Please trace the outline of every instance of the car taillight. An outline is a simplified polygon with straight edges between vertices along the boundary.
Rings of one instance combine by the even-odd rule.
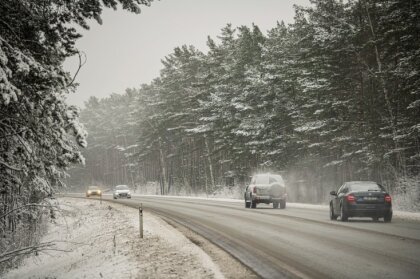
[[[347,195],[349,196],[346,196],[346,200],[350,203],[354,203],[356,200],[355,196],[351,195]]]
[[[257,193],[257,188],[255,186],[253,189],[253,193]]]
[[[392,200],[390,195],[386,194],[388,195],[385,195],[384,200],[385,198],[385,202],[391,203]]]

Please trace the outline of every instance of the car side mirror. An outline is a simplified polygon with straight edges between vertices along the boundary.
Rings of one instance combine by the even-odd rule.
[[[330,195],[334,196],[338,196],[337,195],[336,191],[332,191],[331,190]]]

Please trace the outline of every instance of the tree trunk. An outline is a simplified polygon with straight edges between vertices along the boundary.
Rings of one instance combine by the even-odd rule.
[[[210,150],[207,136],[204,136],[204,140],[206,149],[206,155],[209,167],[209,171],[211,183],[211,188],[210,190],[211,192],[214,191],[215,187],[214,173],[213,168],[211,154]],[[206,190],[206,195],[207,193],[207,188]]]
[[[166,180],[166,175],[165,158],[164,153],[162,145],[162,140],[160,136],[159,139],[159,146],[160,164],[161,175],[162,191],[162,195],[166,195],[166,191],[165,187],[167,179]]]
[[[394,146],[397,151],[397,157],[399,166],[396,167],[403,172],[406,170],[403,166],[403,159],[400,151],[398,151],[399,145],[398,146],[397,134],[398,136],[397,128],[395,124],[396,123],[396,119],[393,112],[386,81],[384,74],[382,70],[382,61],[380,57],[379,52],[376,35],[370,14],[368,5],[367,4],[368,0],[365,0],[365,7],[369,24],[369,26],[373,40],[374,44],[375,55],[380,83],[384,97],[386,106],[389,116],[389,123],[391,127],[393,136],[393,140]]]

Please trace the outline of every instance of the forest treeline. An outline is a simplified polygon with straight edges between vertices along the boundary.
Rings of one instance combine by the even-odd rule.
[[[70,183],[74,185],[93,183],[109,186],[126,184],[139,188],[153,181],[159,183],[159,194],[200,193],[213,194],[224,187],[243,187],[252,173],[260,171],[274,171],[282,173],[286,178],[294,200],[317,202],[326,200],[330,190],[349,180],[374,180],[380,182],[390,191],[409,194],[415,203],[419,201],[420,140],[420,1],[392,0],[317,0],[308,7],[297,7],[293,24],[279,23],[265,34],[256,25],[235,27],[229,24],[224,27],[218,36],[207,40],[208,51],[204,53],[192,46],[179,46],[162,60],[163,66],[159,77],[149,84],[128,90],[122,95],[114,94],[105,99],[90,98],[81,114],[81,119],[89,132],[89,145],[83,153],[86,158],[86,167],[73,169]]]

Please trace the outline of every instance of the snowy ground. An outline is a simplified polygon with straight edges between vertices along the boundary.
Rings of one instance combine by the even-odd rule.
[[[144,239],[139,238],[137,209],[103,201],[102,206],[98,200],[92,200],[69,198],[61,198],[56,200],[60,208],[57,218],[49,224],[48,233],[42,240],[43,243],[53,241],[56,245],[53,250],[44,251],[38,255],[27,258],[20,267],[6,274],[4,278],[225,278],[250,278],[255,277],[247,271],[230,257],[215,249],[203,239],[186,231],[181,232],[165,222],[147,212],[144,216]],[[327,205],[316,205],[293,203],[288,203],[287,207],[296,208],[311,208],[315,210],[328,210]],[[394,211],[394,216],[402,219],[420,220],[420,213]],[[229,202],[244,203],[237,199],[195,198],[189,197],[193,199],[215,200]],[[190,198],[188,197],[169,197],[173,198]]]
[[[150,214],[144,214],[144,239],[139,239],[138,220],[138,210],[116,204],[104,202],[100,204],[98,200],[90,200],[66,198],[61,198],[57,200],[61,209],[59,215],[66,218],[58,218],[49,225],[49,232],[42,240],[42,242],[53,241],[57,242],[55,249],[68,251],[66,252],[51,250],[27,258],[20,267],[6,274],[4,278],[224,278],[218,266],[204,251],[190,241],[181,233],[157,217]]]

